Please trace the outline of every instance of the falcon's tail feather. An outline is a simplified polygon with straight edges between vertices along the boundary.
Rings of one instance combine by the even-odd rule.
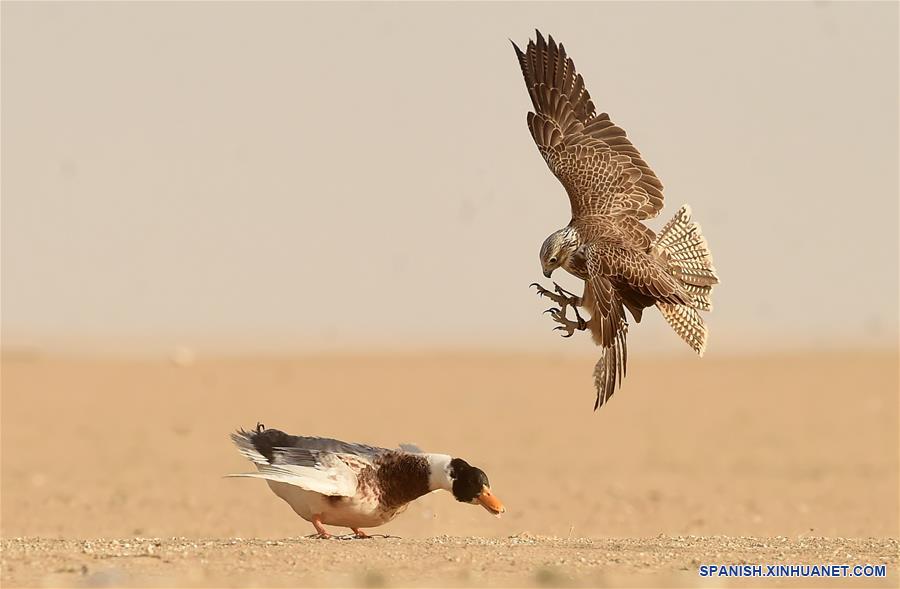
[[[665,253],[669,263],[669,269],[673,276],[679,279],[685,291],[692,296],[691,303],[684,305],[658,302],[657,306],[669,324],[683,340],[702,356],[705,350],[708,331],[698,311],[710,311],[712,307],[710,297],[713,286],[719,283],[707,242],[703,236],[699,224],[692,220],[690,207],[684,204],[658,234],[654,245]]]
[[[701,358],[705,351],[708,333],[708,329],[699,313],[696,309],[686,305],[657,302],[656,305],[668,323],[674,330]]]

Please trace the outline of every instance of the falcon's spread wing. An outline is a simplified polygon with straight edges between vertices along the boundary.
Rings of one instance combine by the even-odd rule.
[[[633,248],[624,248],[606,244],[591,244],[591,251],[593,252],[594,268],[588,267],[589,277],[596,273],[611,278],[614,282],[625,285],[635,292],[651,297],[656,301],[672,304],[688,304],[692,301],[678,280],[652,259],[651,255],[644,251]]]
[[[594,380],[597,393],[594,409],[598,409],[603,404],[613,395],[617,382],[619,385],[626,372],[627,355],[626,344],[627,322],[621,297],[612,283],[601,271],[602,260],[599,254],[591,248],[587,256],[587,263],[589,278],[586,283],[585,304],[591,312],[590,328],[595,342],[601,346],[601,356],[594,369]]]
[[[595,410],[610,398],[625,374],[627,356],[625,338],[628,327],[624,309],[631,302],[630,308],[637,309],[636,319],[640,321],[640,309],[647,304],[633,306],[635,296],[648,296],[652,300],[679,308],[689,302],[677,280],[651,261],[646,253],[638,250],[618,248],[601,244],[590,244],[585,249],[586,288],[583,304],[591,313],[589,324],[594,341],[601,347],[601,357],[594,369],[594,378],[597,395]]]
[[[528,124],[535,142],[551,170],[561,182],[569,195],[574,220],[597,216],[628,216],[640,219],[656,217],[663,205],[662,184],[626,136],[624,130],[612,123],[606,113],[597,115],[581,75],[576,73],[573,62],[566,54],[564,47],[550,37],[547,43],[538,31],[536,42],[529,41],[526,51],[522,51],[513,43],[534,108],[528,115]]]
[[[663,204],[662,184],[620,127],[616,126],[604,112],[598,115],[582,80],[563,47],[550,37],[547,42],[538,31],[534,42],[530,40],[524,52],[513,43],[534,110],[528,113],[528,126],[539,151],[568,194],[573,214],[569,227],[576,229],[577,243],[564,268],[586,282],[581,304],[592,314],[588,326],[602,351],[594,372],[597,395],[595,410],[609,399],[624,376],[626,365],[626,307],[639,322],[642,310],[655,304],[678,334],[701,355],[705,347],[707,330],[697,310],[709,310],[711,287],[718,282],[706,242],[697,223],[693,222],[686,206],[657,235],[640,221],[658,216]],[[571,335],[571,323],[555,317]]]

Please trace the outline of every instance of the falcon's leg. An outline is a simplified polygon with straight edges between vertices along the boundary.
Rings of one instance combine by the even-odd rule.
[[[586,322],[580,315],[578,311],[578,306],[574,306],[572,307],[579,325],[579,330],[584,330],[586,327]]]
[[[554,286],[555,294],[544,288],[538,283],[532,283],[530,286],[536,287],[539,296],[543,296],[548,298],[560,306],[563,311],[569,306],[576,307],[582,304],[581,298],[563,289],[554,282]]]
[[[582,303],[581,298],[568,291],[564,289],[554,282],[554,289],[558,295],[567,299],[568,304],[574,307],[581,306]]]
[[[575,321],[568,320],[565,313],[565,309],[554,308],[548,309],[545,313],[549,312],[555,322],[561,324],[553,330],[561,330],[567,333],[561,337],[571,337],[575,330],[587,330],[587,323],[580,315],[577,310],[577,307],[574,307],[577,320]]]

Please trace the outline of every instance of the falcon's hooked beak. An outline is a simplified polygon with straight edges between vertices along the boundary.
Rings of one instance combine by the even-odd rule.
[[[482,492],[476,497],[476,501],[481,505],[489,512],[498,517],[507,510],[497,497],[493,495],[489,487],[484,486]]]
[[[550,279],[553,271],[553,269],[549,269],[551,270],[544,270],[543,273],[546,278]]]

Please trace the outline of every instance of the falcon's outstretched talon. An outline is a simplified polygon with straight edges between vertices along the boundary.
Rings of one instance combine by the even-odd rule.
[[[553,329],[558,330],[566,331],[566,334],[561,336],[568,338],[577,330],[581,331],[587,328],[586,322],[579,316],[575,322],[568,319],[563,311],[559,309],[551,309],[553,320],[561,325]]]
[[[555,297],[554,299],[564,308],[568,306],[576,307],[582,304],[581,298],[559,286],[556,282],[553,282],[554,289],[558,297],[564,301],[560,303]]]
[[[561,305],[563,304],[562,299],[559,295],[555,295],[552,291],[548,290],[538,283],[532,283],[530,286],[536,287],[538,296],[546,297]]]
[[[569,304],[574,307],[580,305],[581,303],[580,297],[564,289],[554,282],[554,289],[559,296],[565,297],[569,299]]]
[[[563,326],[559,326],[553,329],[556,330],[565,330],[566,332],[567,333],[561,335],[561,337],[566,338],[570,337],[574,334],[574,329],[572,328],[568,328]]]
[[[534,283],[530,286],[536,286],[538,295],[549,299],[558,305],[564,310],[569,306],[574,306],[580,304],[580,298],[572,295],[560,287],[554,282],[556,293],[553,292],[543,287],[539,283]]]

